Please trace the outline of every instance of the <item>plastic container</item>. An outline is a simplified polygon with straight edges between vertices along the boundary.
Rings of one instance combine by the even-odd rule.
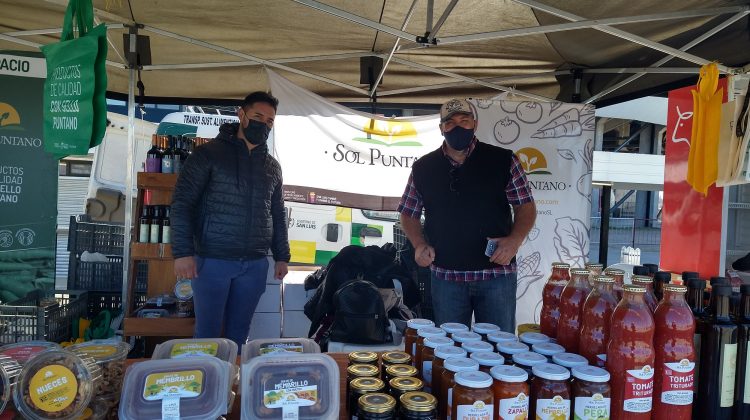
[[[109,414],[111,408],[107,401],[99,398],[95,398],[84,410],[81,416],[76,419],[79,420],[102,420],[106,419]]]
[[[70,351],[93,358],[101,370],[102,379],[99,383],[96,390],[96,396],[111,394],[120,394],[123,382],[125,369],[124,363],[131,348],[129,344],[122,342],[116,342],[108,340],[93,340],[91,341],[74,345],[68,348]]]
[[[531,350],[548,358],[548,362],[552,362],[552,357],[556,354],[564,353],[565,349],[563,346],[549,342],[545,343],[534,344]]]
[[[7,356],[0,356],[0,413],[3,412],[7,404],[12,398],[12,387],[16,382],[21,370],[21,365],[15,360]]]
[[[28,342],[23,342],[5,345],[0,348],[0,355],[5,355],[17,361],[22,366],[31,358],[42,351],[50,349],[62,349],[57,343],[55,343],[44,341],[26,341]]]
[[[236,342],[222,338],[212,338],[210,339],[176,339],[170,340],[159,345],[153,352],[152,360],[169,359],[176,359],[203,356],[212,356],[229,363],[235,365],[237,361],[237,355],[238,351]]]
[[[227,413],[229,398],[229,389],[232,379],[232,365],[213,357],[206,356],[183,359],[172,359],[150,360],[132,365],[126,373],[119,410],[119,420],[155,420],[165,418],[171,415],[183,420],[214,419]],[[168,403],[170,399],[180,401],[171,408]]]
[[[519,335],[520,341],[530,346],[532,346],[535,344],[550,342],[550,337],[544,334],[540,333],[527,332]]]
[[[88,406],[94,396],[97,385],[101,378],[100,369],[91,357],[82,357],[70,351],[54,349],[49,349],[39,353],[25,364],[18,377],[18,381],[13,389],[13,397],[17,410],[24,418],[33,420],[60,419],[66,420],[78,418]]]
[[[503,331],[495,331],[487,334],[487,341],[488,341],[496,345],[502,342],[511,342],[519,340],[517,336],[513,334]]]
[[[333,420],[337,419],[340,407],[339,394],[339,369],[336,362],[330,356],[323,354],[276,354],[265,357],[254,358],[242,366],[241,382],[243,391],[241,405],[242,419],[282,419],[282,405],[284,405],[283,411],[298,410],[296,418],[311,420]]]
[[[320,347],[316,342],[310,339],[302,338],[276,338],[272,339],[258,339],[247,342],[243,347],[241,360],[243,364],[255,357],[262,355],[279,351],[295,352],[300,353],[320,353]]]
[[[137,318],[165,318],[170,316],[170,312],[166,309],[150,308],[144,308],[137,311]]]

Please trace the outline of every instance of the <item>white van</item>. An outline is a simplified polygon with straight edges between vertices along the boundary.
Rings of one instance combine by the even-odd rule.
[[[394,212],[381,212],[293,202],[286,202],[292,263],[299,264],[324,265],[346,245],[382,245],[393,241],[393,228],[399,216]],[[124,202],[127,149],[127,117],[119,114],[107,113],[111,123],[107,131],[105,139],[95,155],[90,180],[86,209],[93,220],[124,222]],[[144,167],[146,152],[151,146],[151,134],[211,138],[216,137],[220,124],[239,121],[236,116],[180,112],[167,114],[158,125],[138,120],[136,127],[136,147],[135,166],[139,171]],[[275,154],[273,141],[269,141],[269,149]]]

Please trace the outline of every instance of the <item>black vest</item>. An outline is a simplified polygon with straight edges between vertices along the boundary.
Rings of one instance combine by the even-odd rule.
[[[413,181],[423,200],[425,213],[425,233],[436,254],[434,264],[441,268],[466,271],[480,270],[498,267],[484,255],[488,237],[504,237],[510,234],[512,223],[511,209],[505,191],[510,178],[512,151],[478,142],[475,149],[460,167],[454,167],[440,148],[416,160],[413,169]]]

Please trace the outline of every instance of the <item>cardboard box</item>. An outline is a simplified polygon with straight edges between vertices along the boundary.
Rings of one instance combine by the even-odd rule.
[[[283,282],[283,307],[285,311],[302,311],[306,302],[315,293],[315,289],[308,292],[304,291],[304,279],[311,273],[306,271],[290,271]]]
[[[249,339],[272,338],[280,338],[281,334],[281,315],[280,311],[275,313],[255,313],[253,316],[249,332]]]
[[[281,284],[280,280],[275,279],[275,261],[271,256],[267,256],[269,257],[266,257],[269,263],[266,284]]]
[[[283,320],[282,337],[294,338],[299,337],[307,338],[311,322],[304,313],[303,311],[289,311],[285,310]]]
[[[281,310],[281,283],[277,284],[267,284],[265,292],[261,297],[255,312],[258,313],[279,313]]]

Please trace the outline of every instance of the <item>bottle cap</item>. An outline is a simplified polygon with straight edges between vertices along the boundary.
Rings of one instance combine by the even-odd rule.
[[[520,335],[520,341],[529,345],[537,344],[540,343],[549,342],[550,338],[546,335],[541,333],[527,332]]]
[[[363,412],[377,414],[386,413],[392,411],[396,405],[395,399],[390,395],[382,393],[371,393],[361,396],[358,400],[358,405]]]
[[[502,331],[496,331],[488,334],[487,337],[488,341],[495,343],[518,341],[518,337],[511,333],[506,332]]]
[[[648,276],[649,274],[649,270],[647,267],[643,266],[634,266],[633,269],[632,273],[633,275],[637,275]]]
[[[556,354],[565,352],[565,348],[563,346],[553,343],[548,342],[546,343],[533,344],[532,349],[533,351],[542,355],[550,357]]]
[[[687,292],[687,287],[683,285],[669,284],[665,285],[663,289],[664,291],[681,293],[683,294]]]
[[[530,352],[521,352],[513,355],[513,362],[518,365],[528,366],[532,366],[543,363],[547,363],[547,358],[538,353]]]
[[[448,345],[452,345],[453,341],[447,337],[437,336],[439,337],[431,337],[424,339],[424,346],[434,349],[438,347]]]
[[[469,342],[465,342],[460,346],[470,353],[481,352],[491,352],[495,349],[492,344],[481,341],[473,341]]]
[[[475,360],[464,357],[465,358],[452,358],[445,360],[444,364],[444,368],[450,371],[455,373],[465,371],[475,371],[479,369],[479,363]]]
[[[491,352],[476,352],[471,354],[470,358],[475,360],[479,362],[480,366],[490,366],[492,367],[504,364],[504,358],[499,353]]]
[[[608,382],[610,380],[610,376],[609,372],[604,369],[598,367],[592,366],[577,366],[572,368],[572,373],[573,377],[587,382],[604,383]]]
[[[560,353],[552,356],[552,359],[555,364],[571,369],[570,368],[577,366],[584,366],[588,365],[588,360],[584,357],[576,354],[568,353]]]
[[[712,295],[717,296],[731,296],[732,294],[732,286],[731,286],[727,284],[719,284],[721,285],[717,285],[712,288]]]
[[[494,324],[488,323],[475,323],[472,327],[472,331],[479,334],[488,334],[492,332],[500,330],[500,327]]]
[[[435,356],[444,360],[460,357],[467,357],[467,352],[464,348],[457,347],[452,344],[448,345],[436,347],[434,354]]]
[[[447,334],[452,334],[463,331],[469,331],[469,329],[466,325],[459,323],[444,323],[440,325],[440,328],[444,330]]]
[[[501,366],[496,366],[490,369],[490,373],[493,378],[499,381],[514,383],[526,382],[528,379],[528,373],[524,370],[518,367],[514,366],[504,365],[499,365]]]
[[[613,277],[609,276],[599,275],[601,276],[596,276],[594,280],[595,283],[615,283],[615,279]]]
[[[487,388],[491,387],[493,383],[493,379],[488,373],[480,371],[462,371],[455,374],[455,382],[460,385],[476,389]]]
[[[446,332],[440,328],[436,327],[427,326],[419,329],[417,331],[418,336],[423,338],[436,337],[444,337],[446,334]]]
[[[502,342],[497,344],[497,348],[499,352],[512,355],[515,354],[529,351],[529,346],[523,343],[515,341],[509,342]]]
[[[474,341],[481,341],[481,336],[476,333],[468,331],[464,331],[462,332],[458,332],[453,334],[451,338],[456,342],[460,343],[464,343]]]
[[[682,279],[685,280],[691,278],[699,278],[699,274],[698,272],[690,271],[683,271],[682,274]]]
[[[409,320],[407,323],[407,327],[413,329],[418,330],[421,328],[426,327],[430,327],[434,326],[434,322],[430,320],[426,319],[423,319],[416,318]]]
[[[654,274],[654,281],[658,280],[664,282],[662,283],[667,283],[671,282],[671,273],[663,271],[659,271]]]
[[[570,372],[564,367],[549,363],[543,363],[532,367],[532,371],[535,376],[544,379],[558,381],[564,381],[570,379]]]
[[[435,397],[429,393],[413,391],[414,392],[408,392],[402,395],[399,399],[402,407],[413,412],[432,412],[437,406],[437,401]]]

